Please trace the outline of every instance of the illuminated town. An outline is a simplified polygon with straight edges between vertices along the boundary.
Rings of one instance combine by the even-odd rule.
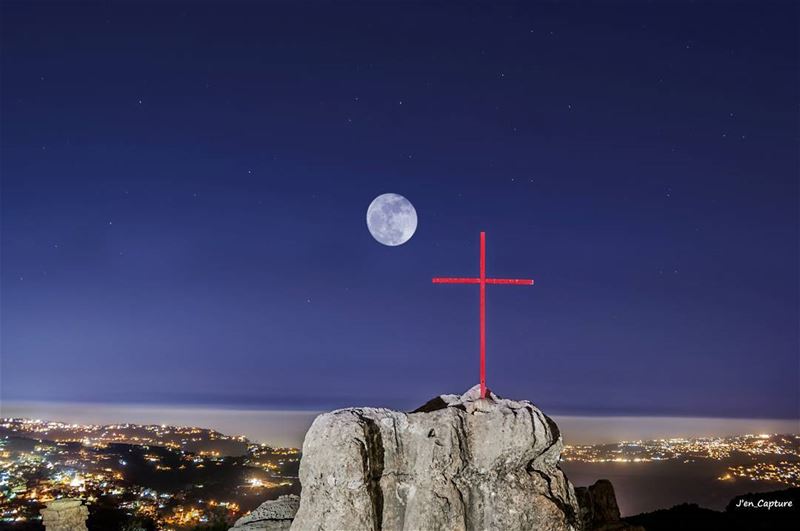
[[[82,497],[97,514],[101,511],[119,525],[125,522],[141,522],[162,530],[182,530],[213,523],[227,524],[264,501],[283,494],[300,492],[297,477],[300,451],[250,443],[246,438],[227,436],[214,431],[193,427],[122,425],[105,426],[68,424],[26,419],[1,419],[0,424],[0,517],[3,524],[12,525],[11,529],[38,529],[39,510],[53,499],[65,497]]]
[[[623,441],[616,444],[580,445],[565,446],[561,459],[567,462],[592,463],[645,463],[657,461],[673,461],[690,463],[701,460],[716,461],[720,463],[720,473],[717,479],[723,481],[745,480],[778,483],[793,487],[800,487],[800,435],[755,434],[725,437],[687,438],[676,438],[652,440]]]
[[[727,472],[718,479],[723,480],[729,480],[737,478],[749,479],[755,481],[763,481],[784,483],[793,487],[800,487],[800,464],[796,461],[781,461],[774,463],[756,463],[750,466],[740,465],[728,467]]]

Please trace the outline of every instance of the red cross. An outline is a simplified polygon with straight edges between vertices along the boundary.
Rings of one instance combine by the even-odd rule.
[[[486,398],[485,359],[485,291],[486,284],[533,285],[534,281],[530,279],[516,279],[486,278],[485,269],[485,232],[480,232],[480,268],[479,277],[475,278],[451,277],[433,277],[432,282],[438,284],[479,284],[480,288],[480,394],[481,398]]]

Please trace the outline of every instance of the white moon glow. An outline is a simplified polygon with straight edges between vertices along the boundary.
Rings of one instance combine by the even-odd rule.
[[[366,218],[368,228],[372,236],[379,242],[388,246],[398,246],[409,240],[415,232],[417,227],[417,214],[412,204],[404,197],[398,194],[386,193],[375,198],[368,207]]]

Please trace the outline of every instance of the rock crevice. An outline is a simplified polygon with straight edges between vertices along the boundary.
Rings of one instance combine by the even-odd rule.
[[[363,468],[365,475],[364,480],[371,503],[376,530],[382,529],[383,513],[383,493],[381,485],[381,480],[384,470],[384,448],[380,429],[374,420],[370,418],[357,413],[361,421],[364,433],[363,441],[359,441]]]

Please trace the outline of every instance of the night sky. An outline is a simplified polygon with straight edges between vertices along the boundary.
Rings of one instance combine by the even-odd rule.
[[[488,384],[501,395],[532,400],[550,413],[776,417],[798,417],[798,8],[792,2],[563,4],[329,3],[84,3],[2,2],[2,398],[6,400],[182,403],[274,408],[327,408],[351,405],[417,406],[438,393],[462,392],[477,382],[478,287],[432,285],[432,276],[474,276],[478,270],[478,231],[487,231],[489,276],[535,278],[535,287],[488,286]],[[420,219],[417,234],[405,245],[390,248],[374,241],[365,225],[366,207],[383,192],[401,193],[413,203]]]

